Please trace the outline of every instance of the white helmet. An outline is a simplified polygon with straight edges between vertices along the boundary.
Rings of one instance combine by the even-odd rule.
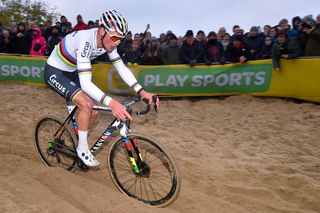
[[[125,19],[121,14],[114,10],[110,10],[103,13],[99,21],[99,25],[103,25],[108,32],[117,32],[119,35],[124,37],[128,31],[128,25]]]

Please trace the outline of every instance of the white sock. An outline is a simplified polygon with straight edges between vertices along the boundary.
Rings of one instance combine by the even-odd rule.
[[[83,131],[79,130],[78,132],[79,138],[78,146],[77,149],[83,151],[85,151],[89,149],[88,144],[87,137],[88,139],[88,131]]]

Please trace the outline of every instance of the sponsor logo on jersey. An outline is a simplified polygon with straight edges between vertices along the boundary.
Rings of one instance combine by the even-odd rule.
[[[87,41],[86,41],[83,51],[81,53],[82,58],[83,57],[87,57],[89,50],[90,52],[91,47],[90,43]]]
[[[55,75],[51,75],[49,79],[49,83],[56,88],[62,93],[65,93],[66,89],[63,85],[60,85],[62,84],[58,82],[56,78],[58,77]]]

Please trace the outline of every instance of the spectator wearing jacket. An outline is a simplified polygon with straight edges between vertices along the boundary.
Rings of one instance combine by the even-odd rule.
[[[250,52],[243,39],[243,36],[240,34],[233,37],[231,42],[230,43],[227,48],[226,55],[227,62],[228,61],[233,63],[237,62],[244,63],[248,61],[250,56]]]
[[[165,48],[164,53],[164,64],[170,65],[171,64],[181,64],[181,49],[178,44],[178,40],[176,36],[173,34],[170,38],[168,46]]]
[[[7,29],[3,29],[2,34],[1,40],[0,43],[0,53],[12,53],[13,51],[13,41],[10,35],[10,31]]]
[[[16,35],[14,39],[13,40],[14,45],[13,46],[13,53],[20,54],[29,54],[29,52],[30,46],[29,48],[26,33],[25,24],[21,22],[21,23],[18,24],[18,30]]]
[[[88,29],[88,25],[84,23],[84,22],[81,15],[77,15],[77,23],[74,27],[74,31],[77,31],[84,30]]]
[[[122,56],[122,60],[123,60],[125,64],[132,65],[139,65],[141,62],[142,58],[142,54],[140,50],[139,43],[138,41],[132,41],[130,47],[127,48]]]
[[[280,71],[280,59],[293,59],[298,57],[301,55],[301,51],[300,44],[294,39],[288,39],[288,35],[286,30],[279,30],[277,34],[277,40],[272,49],[272,58],[273,66],[275,71]]]
[[[194,37],[193,32],[192,30],[188,30],[185,36],[186,38],[182,45],[181,50],[181,55],[182,63],[187,64],[188,64],[192,67],[196,65],[200,60],[202,58],[203,52],[198,42]]]
[[[164,64],[163,59],[163,51],[161,46],[160,45],[159,41],[156,37],[152,37],[150,41],[150,43],[147,49],[145,50],[142,61],[142,64],[149,65],[160,65]]]
[[[250,54],[249,59],[252,60],[256,60],[259,53],[262,47],[264,42],[264,38],[258,33],[258,28],[254,26],[255,27],[251,27],[250,31],[247,38],[245,42],[246,42],[248,49],[249,47]]]
[[[270,36],[266,36],[264,40],[264,44],[261,49],[261,50],[257,55],[257,59],[271,59],[272,57],[272,53],[273,41],[271,37]]]
[[[229,45],[231,37],[230,34],[226,33],[222,38],[222,40],[220,41],[224,49],[225,52],[226,50],[228,45]]]
[[[303,18],[303,32],[301,36],[301,39],[304,44],[304,55],[307,56],[320,56],[320,26],[318,25],[317,24],[315,20],[313,20],[311,16],[307,16]]]
[[[125,52],[127,50],[130,48],[133,40],[132,39],[132,34],[130,30],[125,36],[125,38],[120,41],[122,42],[118,45],[117,50],[120,56],[122,56]]]
[[[208,34],[207,40],[208,39],[204,49],[204,57],[205,63],[206,65],[210,65],[214,63],[225,64],[225,53],[224,49],[222,45],[218,40],[217,42],[216,33],[212,31]]]
[[[45,55],[49,56],[53,50],[56,44],[57,45],[61,40],[61,39],[58,27],[57,26],[54,26],[51,28],[51,32],[49,36],[47,41],[47,45]]]
[[[31,48],[29,53],[30,55],[39,56],[45,56],[46,44],[47,46],[45,38],[42,36],[41,31],[39,27],[34,27],[32,31],[32,39]]]

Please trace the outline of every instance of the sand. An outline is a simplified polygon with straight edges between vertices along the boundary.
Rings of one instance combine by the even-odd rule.
[[[180,168],[182,177],[182,186],[180,196],[170,207],[158,208],[139,202],[120,193],[114,185],[106,168],[107,145],[98,156],[98,160],[103,163],[98,171],[83,172],[78,170],[72,173],[59,168],[50,168],[43,165],[34,149],[33,140],[34,124],[43,115],[53,115],[60,118],[66,117],[65,100],[47,89],[48,88],[17,84],[0,83],[0,92],[0,212],[20,213],[37,212],[140,212],[170,213],[175,212],[187,213],[196,212],[212,213],[277,212],[299,212],[303,213],[320,212],[320,106],[312,103],[296,103],[291,100],[275,98],[266,98],[246,96],[233,96],[221,98],[170,100],[162,100],[159,114],[151,113],[147,116],[134,117],[132,128],[146,135],[152,136],[168,147],[175,156]],[[89,140],[101,131],[111,119],[110,115],[102,114]]]

